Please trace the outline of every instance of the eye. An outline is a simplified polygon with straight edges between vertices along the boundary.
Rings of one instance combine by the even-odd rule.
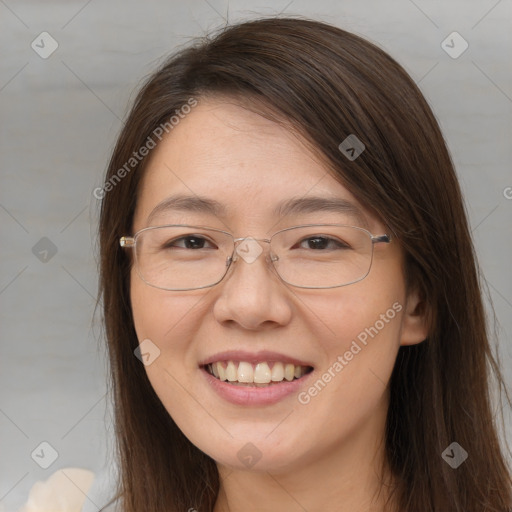
[[[174,247],[182,248],[187,249],[200,249],[207,248],[204,243],[211,244],[206,238],[196,235],[189,235],[185,236],[171,240],[161,245],[163,249],[170,249]],[[182,242],[182,245],[179,245],[179,242]],[[215,247],[212,243],[212,247],[215,248]]]
[[[299,242],[300,245],[305,242],[308,243],[309,247],[300,247],[304,248],[316,250],[329,249],[333,250],[340,249],[350,249],[350,246],[341,240],[329,237],[323,236],[312,236],[304,239]]]

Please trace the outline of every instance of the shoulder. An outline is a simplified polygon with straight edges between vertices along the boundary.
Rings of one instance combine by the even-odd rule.
[[[27,502],[18,512],[53,512],[56,510],[62,510],[66,512],[80,512],[84,503],[87,494],[94,480],[95,476],[93,472],[86,469],[78,468],[65,468],[55,471],[46,481],[37,481],[30,490]]]

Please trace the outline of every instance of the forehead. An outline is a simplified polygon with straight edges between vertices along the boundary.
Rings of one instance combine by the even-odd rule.
[[[185,117],[181,120],[153,151],[141,182],[135,219],[135,231],[147,226],[149,221],[164,217],[172,211],[173,202],[170,197],[196,196],[196,201],[189,201],[188,214],[209,214],[213,217],[229,219],[231,224],[239,222],[244,225],[263,219],[270,221],[286,210],[290,214],[314,210],[313,202],[303,210],[290,208],[289,200],[312,197],[346,201],[365,212],[351,193],[338,182],[321,162],[287,126],[271,121],[228,100],[203,100]],[[212,200],[218,204],[207,210],[198,198]],[[181,208],[182,219],[186,219],[187,208]],[[363,214],[359,224],[365,223],[368,216]],[[341,212],[335,206],[331,212]],[[344,211],[349,214],[350,206]],[[188,201],[180,201],[183,206]]]

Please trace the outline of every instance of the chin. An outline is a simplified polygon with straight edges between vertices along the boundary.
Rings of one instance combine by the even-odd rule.
[[[242,470],[258,472],[268,472],[273,473],[286,472],[292,468],[296,468],[297,461],[301,454],[297,453],[297,443],[288,443],[277,440],[279,443],[276,447],[276,439],[271,442],[264,437],[268,434],[268,429],[265,434],[258,441],[255,437],[247,436],[245,440],[235,439],[231,439],[215,445],[216,446],[198,446],[201,450],[213,459],[216,463],[234,470]],[[222,446],[221,450],[218,446]]]

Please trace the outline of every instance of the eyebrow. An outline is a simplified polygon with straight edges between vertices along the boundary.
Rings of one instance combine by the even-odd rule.
[[[272,216],[283,217],[294,215],[324,212],[330,212],[348,215],[352,217],[364,225],[367,226],[367,221],[361,209],[354,204],[344,199],[335,197],[308,196],[301,198],[294,198],[278,203],[271,213]],[[157,215],[171,211],[194,212],[206,214],[219,217],[226,217],[226,207],[222,203],[210,198],[194,195],[177,194],[170,196],[159,203],[152,211],[149,215],[147,221],[148,225]]]

